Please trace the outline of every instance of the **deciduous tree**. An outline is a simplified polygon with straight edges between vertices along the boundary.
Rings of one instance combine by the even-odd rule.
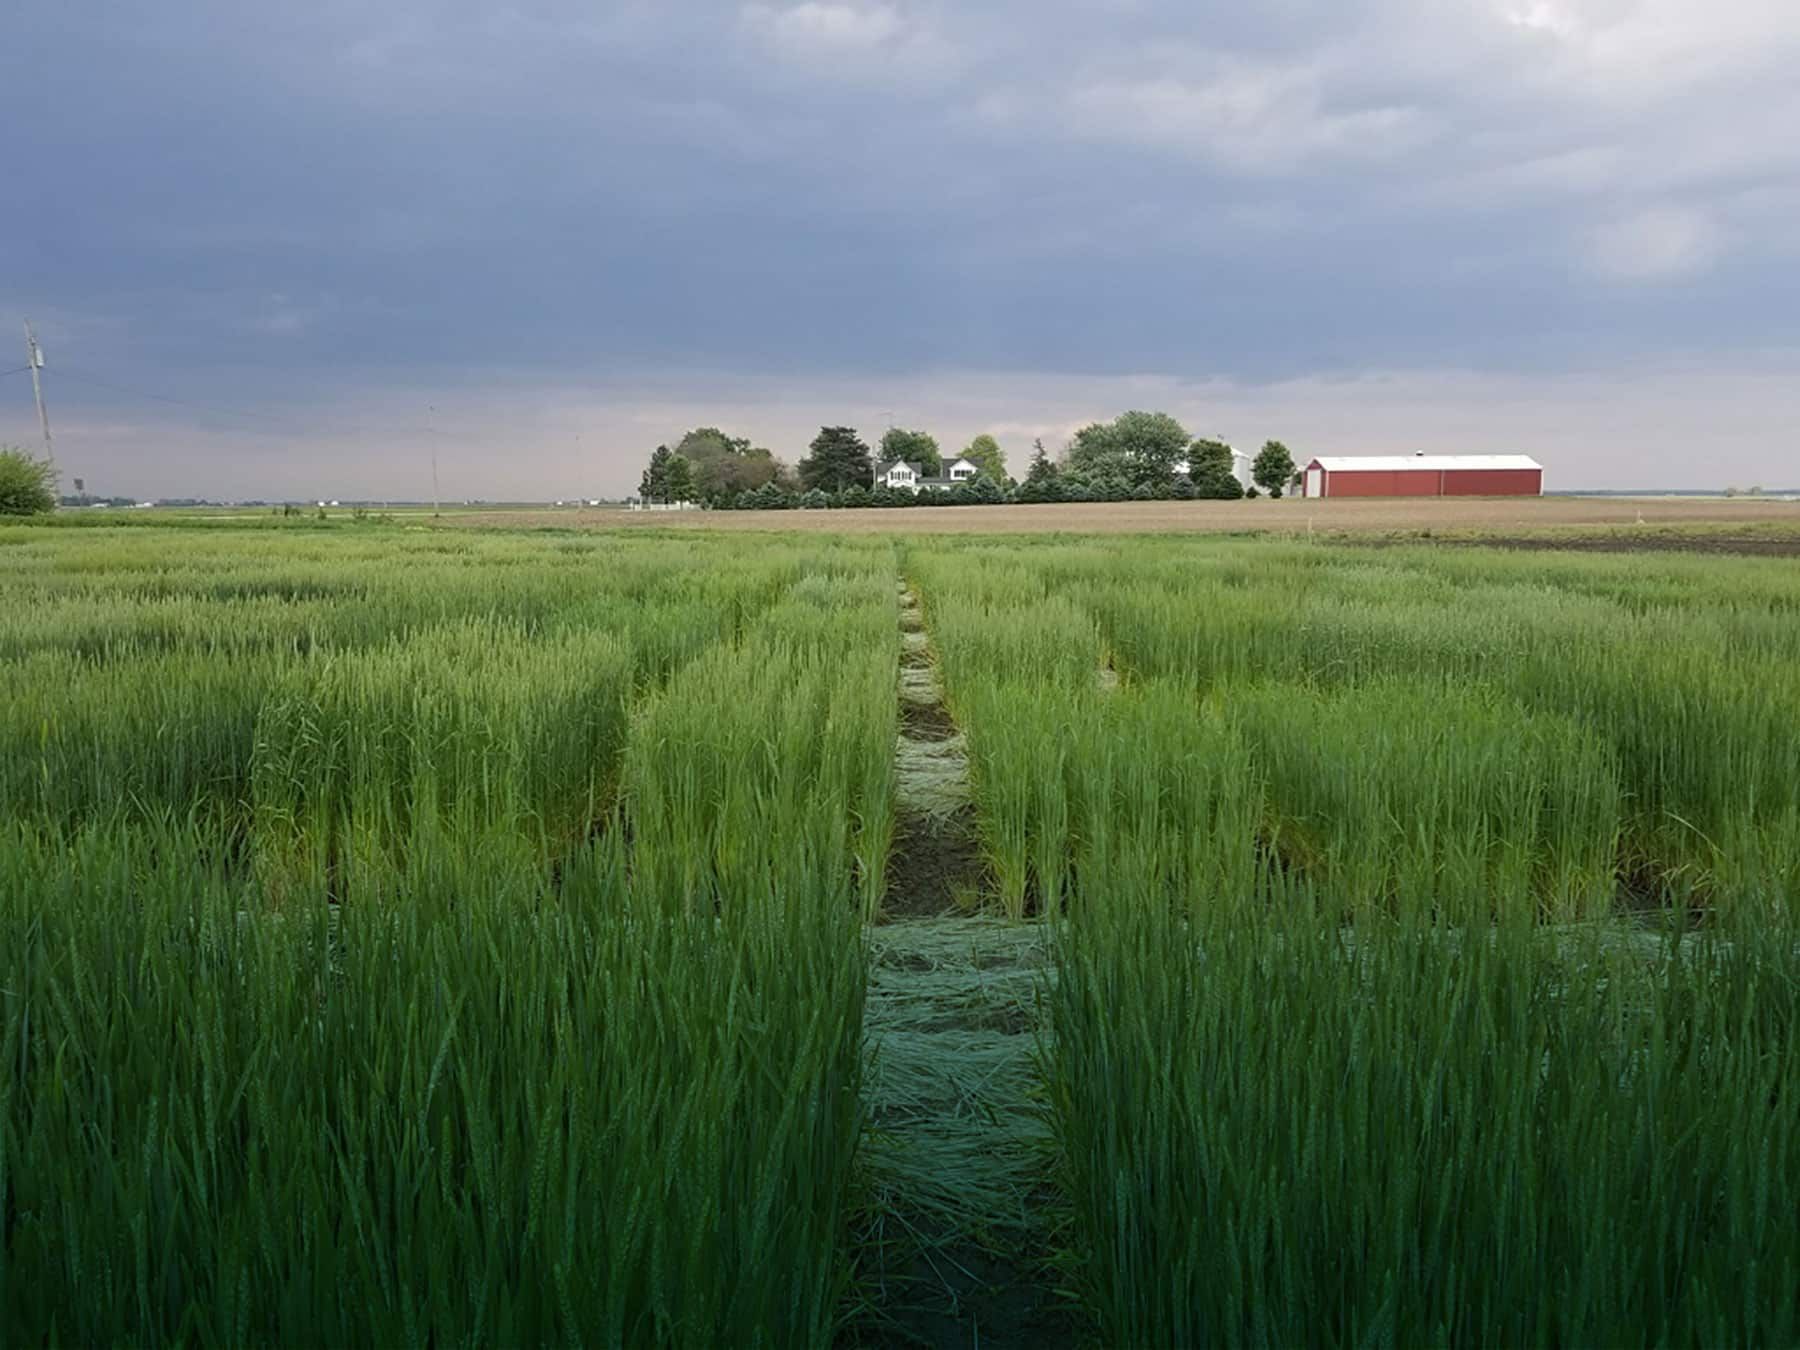
[[[674,452],[689,461],[692,467],[694,497],[712,504],[722,504],[743,491],[753,491],[771,481],[782,479],[784,467],[767,448],[753,446],[747,438],[732,436],[716,427],[700,427],[687,432],[674,448]]]
[[[926,476],[938,476],[942,471],[942,457],[938,441],[927,432],[895,427],[884,433],[881,442],[881,458],[887,462],[905,461],[917,464]]]
[[[1294,476],[1296,467],[1291,453],[1283,443],[1270,439],[1252,462],[1252,479],[1273,497],[1281,497],[1284,488]]]
[[[1007,479],[1003,450],[991,434],[983,433],[973,439],[963,453],[963,457],[967,458],[990,477],[996,485],[1005,483]]]
[[[1216,439],[1200,438],[1193,442],[1188,451],[1189,476],[1194,496],[1206,499],[1237,499],[1243,495],[1243,489],[1233,470],[1233,451],[1229,445]]]
[[[36,459],[24,450],[0,446],[0,516],[26,516],[47,514],[55,510],[57,477],[54,468],[48,461]]]
[[[1189,446],[1188,434],[1178,421],[1164,412],[1128,411],[1108,423],[1091,425],[1078,431],[1070,446],[1068,467],[1091,480],[1118,477],[1136,488],[1148,489],[1160,483],[1166,485],[1172,482],[1175,464],[1185,456]]]

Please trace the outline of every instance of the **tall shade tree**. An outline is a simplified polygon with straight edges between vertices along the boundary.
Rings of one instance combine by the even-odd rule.
[[[1233,452],[1229,444],[1215,439],[1198,438],[1191,444],[1187,457],[1191,476],[1201,473],[1232,472]]]
[[[941,474],[943,465],[940,448],[936,438],[924,431],[894,427],[885,432],[881,441],[881,459],[891,462],[905,461],[917,464],[925,475],[934,476]]]
[[[1243,488],[1233,471],[1233,451],[1228,444],[1215,439],[1201,438],[1194,441],[1188,451],[1188,475],[1196,496],[1209,499],[1237,499],[1243,495]]]
[[[753,446],[747,438],[732,436],[716,427],[700,427],[687,432],[673,449],[675,453],[688,461],[692,468],[694,498],[716,504],[734,497],[740,492],[753,491],[782,476],[784,467],[767,448]]]
[[[861,440],[853,427],[823,427],[811,443],[808,456],[800,461],[798,468],[801,484],[808,489],[816,487],[828,492],[837,492],[853,486],[868,486],[873,476],[873,462],[869,446]]]
[[[1294,460],[1288,448],[1279,441],[1271,440],[1266,443],[1253,462],[1252,469],[1252,479],[1273,497],[1280,497],[1284,488],[1293,478],[1296,468]]]
[[[996,484],[1004,484],[1007,480],[1003,450],[991,434],[983,433],[973,439],[963,453],[963,457],[971,461]]]
[[[1111,423],[1089,425],[1077,432],[1070,446],[1068,468],[1089,479],[1119,478],[1141,489],[1172,485],[1175,466],[1189,451],[1189,435],[1179,422],[1167,413],[1134,411],[1123,413]]]
[[[56,508],[56,472],[48,461],[36,459],[25,451],[8,447],[0,447],[0,516],[26,516],[48,514]]]

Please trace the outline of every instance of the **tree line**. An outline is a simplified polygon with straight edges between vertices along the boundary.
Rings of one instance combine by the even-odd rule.
[[[690,431],[673,446],[658,445],[640,479],[639,496],[647,502],[693,501],[715,509],[767,509],[1188,499],[1235,499],[1264,492],[1279,498],[1295,480],[1295,460],[1281,441],[1268,441],[1254,460],[1248,495],[1233,472],[1232,448],[1217,439],[1191,436],[1178,420],[1163,412],[1129,411],[1108,422],[1090,424],[1076,432],[1060,457],[1053,458],[1038,439],[1023,480],[1008,475],[1001,447],[991,435],[978,435],[960,455],[978,466],[977,475],[951,487],[921,490],[891,489],[874,481],[878,463],[911,462],[927,476],[940,476],[946,460],[935,437],[920,429],[890,428],[879,441],[879,456],[851,426],[823,426],[798,464],[790,468],[767,449],[709,426]]]

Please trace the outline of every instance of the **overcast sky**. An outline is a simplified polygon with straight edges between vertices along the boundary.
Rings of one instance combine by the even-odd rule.
[[[92,489],[137,494],[427,496],[434,448],[446,497],[529,498],[629,490],[649,449],[693,424],[720,423],[796,459],[820,423],[925,425],[949,445],[995,430],[1017,471],[1039,434],[1055,449],[1076,425],[1131,407],[1161,408],[1244,447],[1280,436],[1297,452],[1526,450],[1546,460],[1552,487],[1794,485],[1800,475],[1800,4],[1793,0],[681,0],[641,4],[170,0],[154,6],[39,3],[9,12],[1,52],[0,371],[23,363],[21,317],[38,324],[60,463]],[[0,442],[38,443],[28,377],[0,376]]]

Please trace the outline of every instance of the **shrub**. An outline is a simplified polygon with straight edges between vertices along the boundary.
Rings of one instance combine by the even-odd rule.
[[[1228,471],[1202,474],[1194,485],[1197,496],[1204,499],[1237,500],[1244,496],[1243,488],[1232,474]]]
[[[56,474],[53,466],[47,461],[38,460],[24,451],[11,447],[0,449],[0,515],[27,516],[48,514],[56,508]]]
[[[1003,503],[1007,498],[1006,490],[984,471],[976,476],[972,481],[959,485],[960,500],[972,505],[993,505]]]
[[[745,494],[752,509],[789,509],[795,505],[794,499],[771,479],[753,492]]]

